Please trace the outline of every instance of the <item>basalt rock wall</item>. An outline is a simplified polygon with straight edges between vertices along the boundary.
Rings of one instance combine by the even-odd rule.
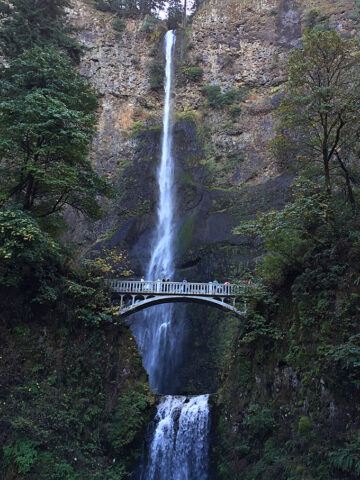
[[[303,28],[311,21],[322,23],[337,29],[344,36],[356,36],[356,23],[348,17],[354,6],[351,0],[335,1],[255,0],[257,1],[211,0],[204,1],[185,31],[178,32],[176,55],[174,151],[177,164],[178,239],[177,248],[177,265],[180,274],[199,279],[240,274],[238,264],[250,262],[256,254],[256,245],[231,235],[231,229],[242,220],[252,217],[259,211],[281,207],[287,197],[292,175],[271,155],[269,144],[274,132],[274,112],[279,102],[282,84],[286,78],[283,69],[290,49],[299,44]],[[105,217],[94,224],[71,212],[68,217],[70,227],[67,238],[81,247],[82,252],[103,244],[121,245],[130,251],[135,275],[142,274],[149,255],[148,246],[155,219],[157,194],[155,178],[159,155],[163,93],[161,86],[155,89],[150,86],[150,67],[163,63],[162,34],[166,28],[165,24],[158,26],[156,34],[150,34],[146,27],[146,19],[127,20],[123,32],[116,32],[112,25],[114,15],[96,10],[90,1],[74,0],[69,20],[77,27],[79,40],[87,49],[80,67],[81,73],[89,79],[99,96],[98,129],[93,144],[93,160],[96,168],[113,182],[119,192],[118,199],[104,203]],[[237,90],[236,97],[225,104],[212,106],[204,94],[204,87],[218,84],[222,94]],[[193,66],[202,70],[202,77],[194,79],[190,76]]]

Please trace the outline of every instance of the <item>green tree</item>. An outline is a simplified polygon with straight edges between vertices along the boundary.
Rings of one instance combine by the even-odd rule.
[[[135,17],[148,15],[155,12],[160,9],[163,9],[165,4],[165,0],[97,0],[96,3],[97,8],[102,11],[107,11],[116,13],[120,16],[129,17]]]
[[[0,44],[2,49],[6,56],[13,57],[21,54],[24,50],[32,48],[36,46],[53,46],[58,47],[69,55],[74,61],[78,62],[82,52],[82,48],[74,38],[69,35],[73,32],[71,26],[66,23],[66,9],[71,7],[71,2],[67,0],[11,0],[11,9],[5,2],[0,2],[0,7],[1,11],[7,13],[0,30]]]
[[[179,26],[183,24],[183,17],[184,13],[183,6],[181,0],[170,0],[168,3],[168,27],[171,29],[175,29],[179,27]]]
[[[97,199],[98,195],[110,195],[110,188],[103,178],[96,173],[87,157],[95,123],[94,111],[97,106],[97,99],[87,83],[72,67],[68,58],[53,49],[42,49],[38,47],[28,51],[10,62],[9,67],[0,71],[0,172],[1,198],[3,202],[15,201],[38,218],[61,212],[65,206],[70,206],[93,218],[100,218],[101,212]]]
[[[326,192],[330,193],[338,178],[342,177],[345,181],[348,200],[353,203],[354,199],[352,185],[357,179],[357,174],[354,168],[355,158],[355,145],[354,138],[358,138],[360,129],[360,113],[358,107],[360,95],[360,57],[357,43],[350,40],[342,39],[335,31],[321,32],[308,31],[304,34],[302,47],[292,52],[288,65],[289,79],[285,86],[285,95],[277,113],[279,120],[275,145],[279,152],[287,155],[291,150],[307,165],[320,165]]]
[[[61,252],[59,246],[48,234],[43,232],[36,221],[23,211],[15,208],[0,210],[0,286],[10,288],[19,288],[21,292],[21,298],[26,300],[26,303],[35,302],[41,303],[56,300],[60,291],[60,285],[58,281],[61,261]]]

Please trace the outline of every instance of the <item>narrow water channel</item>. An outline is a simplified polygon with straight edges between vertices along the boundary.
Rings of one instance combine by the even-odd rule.
[[[143,363],[149,374],[150,385],[154,392],[164,394],[159,402],[148,449],[145,453],[139,476],[140,480],[208,480],[208,449],[210,417],[207,395],[191,397],[165,395],[172,391],[181,354],[182,341],[184,336],[183,323],[175,314],[174,308],[171,303],[147,309],[132,325],[143,359]],[[173,279],[175,274],[174,261],[174,247],[176,235],[175,227],[176,221],[176,204],[174,178],[174,160],[172,154],[172,97],[173,59],[177,33],[170,31],[165,36],[164,46],[166,59],[165,78],[165,89],[161,159],[157,177],[159,193],[156,228],[154,234],[154,242],[150,245],[151,257],[146,274],[146,280],[154,280],[165,277]]]

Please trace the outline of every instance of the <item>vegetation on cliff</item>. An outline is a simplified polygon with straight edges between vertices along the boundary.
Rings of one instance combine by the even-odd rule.
[[[248,307],[247,321],[238,331],[231,350],[233,360],[218,398],[222,410],[217,423],[218,444],[214,452],[223,459],[218,464],[219,478],[272,479],[355,480],[359,475],[360,455],[358,430],[359,372],[360,358],[359,335],[360,224],[358,216],[358,161],[353,140],[357,134],[360,118],[357,107],[359,96],[359,73],[357,44],[342,39],[334,32],[306,32],[302,47],[293,53],[288,64],[290,76],[285,88],[285,96],[278,111],[279,127],[275,147],[287,145],[292,141],[295,148],[298,173],[293,189],[293,199],[280,211],[271,211],[237,228],[237,234],[258,236],[263,240],[264,254],[256,269],[255,286]]]
[[[89,85],[73,66],[66,53],[76,60],[81,50],[73,38],[66,36],[70,31],[64,22],[67,1],[44,2],[14,1],[11,10],[0,5],[7,16],[0,31],[0,35],[7,58],[7,66],[0,71],[0,169],[1,173],[0,218],[0,407],[1,479],[117,479],[128,478],[141,453],[142,435],[152,415],[153,399],[135,342],[128,328],[118,322],[117,309],[111,305],[109,289],[105,279],[116,270],[127,274],[128,267],[124,253],[119,249],[100,252],[79,262],[75,251],[61,242],[60,235],[66,228],[64,213],[67,208],[72,208],[91,218],[101,218],[100,197],[112,195],[112,188],[94,169],[88,157],[95,126],[97,99]]]

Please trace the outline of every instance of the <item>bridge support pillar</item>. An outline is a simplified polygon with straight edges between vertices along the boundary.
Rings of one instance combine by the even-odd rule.
[[[136,304],[135,303],[135,300],[136,296],[134,295],[132,295],[132,305]]]
[[[121,295],[120,299],[121,297],[121,309],[123,307],[124,301],[124,295]]]

